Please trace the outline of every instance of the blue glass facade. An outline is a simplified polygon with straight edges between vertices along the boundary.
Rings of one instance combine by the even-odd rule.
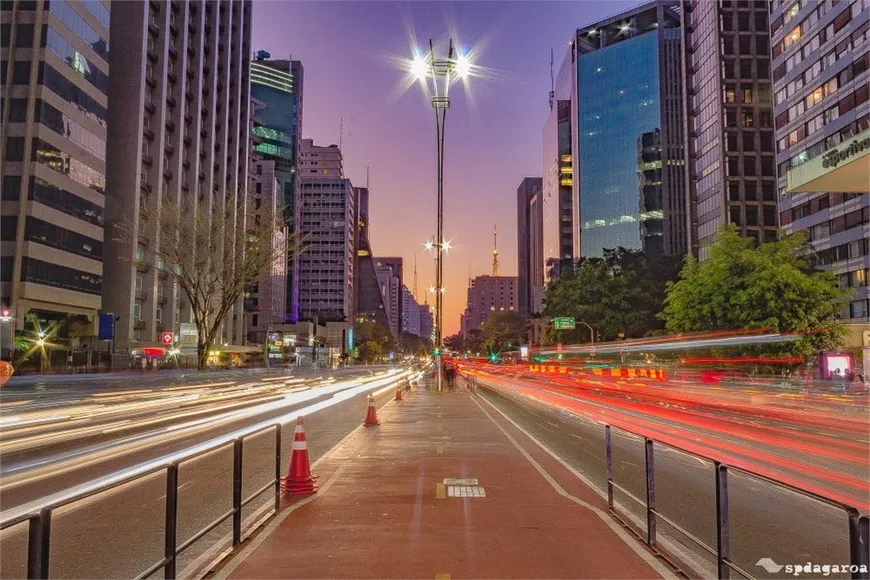
[[[578,119],[580,227],[580,248],[583,256],[601,256],[604,249],[620,247],[649,250],[657,253],[660,242],[650,241],[650,234],[661,230],[660,225],[663,215],[661,204],[649,203],[655,197],[648,194],[655,184],[650,178],[651,163],[656,164],[655,154],[651,158],[648,144],[649,136],[661,130],[661,92],[658,31],[652,31],[579,56],[577,60],[578,74]]]
[[[265,160],[275,161],[275,175],[281,194],[278,204],[284,208],[284,215],[290,237],[296,234],[299,212],[296,200],[296,179],[301,129],[302,107],[302,64],[298,61],[275,60],[259,60],[251,63],[251,96],[263,103],[264,107],[254,112],[257,122],[253,132],[258,138],[253,147],[254,152]],[[286,310],[288,322],[297,322],[299,313],[298,266],[295,260],[291,260],[287,269],[287,291]]]

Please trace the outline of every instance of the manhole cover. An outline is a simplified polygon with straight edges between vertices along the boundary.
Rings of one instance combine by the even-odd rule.
[[[472,498],[482,498],[486,497],[485,491],[483,487],[475,486],[449,485],[447,488],[447,497]]]
[[[446,485],[478,485],[478,478],[446,478],[442,481]]]

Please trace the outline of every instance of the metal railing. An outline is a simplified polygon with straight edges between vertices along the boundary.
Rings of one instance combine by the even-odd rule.
[[[48,579],[51,561],[52,514],[60,508],[160,473],[165,472],[165,514],[163,536],[163,558],[139,574],[136,578],[146,578],[163,568],[165,578],[172,579],[176,577],[176,565],[179,555],[227,520],[232,517],[232,546],[238,546],[242,540],[242,509],[274,486],[274,504],[271,513],[278,512],[280,501],[282,426],[280,421],[226,441],[222,441],[172,461],[106,484],[91,488],[49,504],[34,512],[25,513],[1,523],[0,531],[28,521],[27,556],[27,577],[31,579]],[[232,488],[232,508],[212,522],[199,530],[183,543],[178,544],[178,512],[179,468],[185,463],[221,449],[228,448],[231,442],[233,451]],[[243,499],[243,467],[245,440],[267,432],[275,430],[275,453],[274,478]]]
[[[660,520],[673,528],[715,558],[718,579],[729,580],[732,570],[749,579],[755,577],[731,560],[731,520],[729,508],[728,475],[732,472],[744,474],[777,487],[823,503],[843,511],[846,517],[848,528],[851,578],[867,580],[870,563],[870,517],[861,515],[856,508],[742,468],[730,466],[720,461],[667,444],[623,428],[604,425],[607,503],[611,514],[651,547],[668,559],[657,539],[657,522]],[[711,546],[656,509],[655,462],[655,445],[659,445],[701,459],[712,464],[714,473],[716,518],[715,517],[716,547]],[[640,498],[613,481],[613,459],[612,428],[643,440],[644,454],[644,498]],[[644,508],[646,517],[645,535],[617,511],[614,501],[614,490],[617,490]]]

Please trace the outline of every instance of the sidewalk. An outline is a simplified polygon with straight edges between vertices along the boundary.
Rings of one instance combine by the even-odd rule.
[[[356,431],[313,466],[321,487],[316,495],[290,501],[267,527],[245,544],[216,571],[215,578],[636,578],[672,577],[669,570],[608,516],[603,500],[485,401],[461,388],[439,394],[418,386],[400,402],[391,402],[379,411],[380,426]],[[456,482],[444,484],[444,478],[473,478],[479,481]],[[308,432],[309,441],[318,433]]]

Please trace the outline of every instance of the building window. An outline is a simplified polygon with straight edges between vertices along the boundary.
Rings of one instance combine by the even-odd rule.
[[[133,316],[134,320],[139,321],[143,320],[142,319],[142,315],[141,304],[137,303],[133,303]]]
[[[754,127],[754,115],[753,111],[749,110],[750,111],[742,111],[742,127]]]
[[[12,81],[13,85],[25,85],[30,83],[30,75],[31,61],[15,61],[13,65],[13,79]]]

